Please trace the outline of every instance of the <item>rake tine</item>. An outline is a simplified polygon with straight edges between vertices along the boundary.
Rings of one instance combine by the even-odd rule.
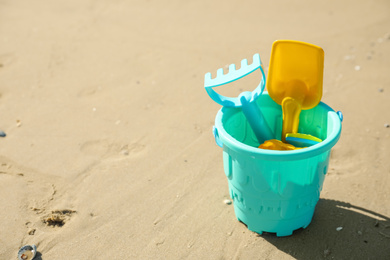
[[[247,59],[243,59],[241,62],[241,68],[239,69],[241,69],[248,66],[248,60]]]
[[[207,82],[211,80],[212,74],[209,72],[205,74],[205,82]]]
[[[231,64],[230,66],[229,64],[229,73],[230,73],[236,70],[236,68],[235,64]]]
[[[217,70],[217,77],[216,75],[217,78],[223,76],[224,75],[224,71],[223,68],[221,68]]]

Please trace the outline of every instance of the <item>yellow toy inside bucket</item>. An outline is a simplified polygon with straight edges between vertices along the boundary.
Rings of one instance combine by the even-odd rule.
[[[305,110],[313,108],[320,102],[322,95],[322,90],[324,59],[324,51],[320,47],[304,42],[289,40],[278,40],[273,43],[267,81],[267,89],[270,96],[276,103],[282,106],[283,116],[283,123],[281,141],[286,142],[286,134],[291,133],[297,133],[299,124],[299,117],[301,110]]]

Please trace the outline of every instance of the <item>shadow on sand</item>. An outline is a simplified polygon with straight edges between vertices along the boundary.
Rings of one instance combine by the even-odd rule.
[[[317,205],[311,224],[305,229],[296,230],[292,236],[286,237],[277,237],[273,234],[263,234],[261,237],[279,249],[297,259],[390,259],[390,219],[380,214],[347,203],[325,199],[320,199]]]
[[[37,252],[36,257],[35,256],[34,260],[42,260],[42,254],[39,252]]]

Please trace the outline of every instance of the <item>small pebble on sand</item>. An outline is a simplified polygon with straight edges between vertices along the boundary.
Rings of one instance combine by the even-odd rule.
[[[384,90],[385,89],[382,88],[378,89],[378,91],[382,93]]]
[[[358,65],[357,65],[354,67],[355,71],[360,71],[361,69],[362,68]]]
[[[34,235],[36,230],[37,229],[29,229],[28,234],[30,235]]]
[[[6,133],[4,131],[0,130],[0,137],[5,137],[6,135]]]
[[[386,128],[390,128],[390,124],[389,123],[385,123],[384,126]]]
[[[227,205],[233,204],[232,203],[232,201],[228,199],[225,199],[223,202]]]
[[[330,250],[331,249],[325,249],[324,252],[324,256],[326,257],[331,253]]]
[[[345,57],[344,55],[344,60],[350,60],[354,59],[354,56],[352,55],[346,55]]]

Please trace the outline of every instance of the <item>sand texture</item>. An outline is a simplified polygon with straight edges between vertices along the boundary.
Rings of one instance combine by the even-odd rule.
[[[34,1],[2,0],[0,4],[0,129],[7,135],[0,138],[0,260],[16,259],[18,248],[29,243],[37,245],[37,259],[270,259],[390,259],[390,4],[389,0],[357,1],[286,1],[172,1],[74,0],[60,1],[38,0]],[[279,238],[272,234],[257,235],[236,219],[232,204],[223,202],[229,198],[228,181],[223,170],[222,149],[216,145],[211,131],[220,106],[210,99],[203,87],[205,72],[215,73],[217,69],[259,53],[267,73],[272,43],[279,39],[290,39],[308,42],[323,47],[325,54],[324,87],[322,101],[344,114],[343,128],[340,140],[332,150],[329,169],[312,222],[306,229],[296,231],[291,237]],[[253,90],[259,80],[258,76],[246,79],[231,88],[220,89],[223,93],[236,95],[243,90]]]

